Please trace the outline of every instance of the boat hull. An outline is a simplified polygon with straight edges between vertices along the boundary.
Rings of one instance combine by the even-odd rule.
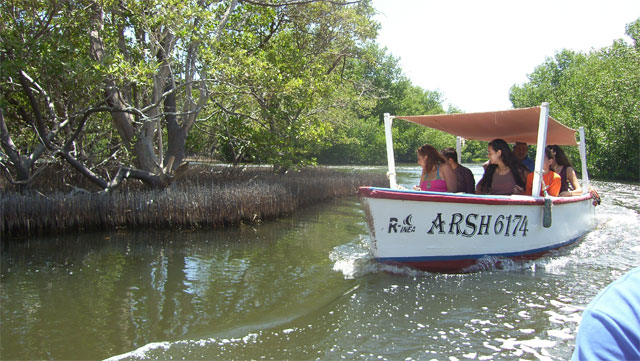
[[[360,191],[361,200],[367,217],[374,255],[377,261],[390,264],[404,265],[423,270],[439,272],[467,272],[482,259],[499,260],[503,258],[520,259],[535,259],[547,252],[573,243],[594,225],[595,208],[589,194],[578,197],[555,198],[546,207],[544,198],[521,196],[491,196],[445,193],[394,190],[386,188],[362,187]]]

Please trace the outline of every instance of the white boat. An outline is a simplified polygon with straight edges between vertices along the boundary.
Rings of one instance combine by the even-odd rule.
[[[494,263],[504,258],[519,259],[534,259],[551,250],[572,244],[593,227],[596,203],[590,189],[586,163],[584,130],[580,128],[580,144],[576,142],[575,131],[550,118],[548,103],[544,103],[538,107],[492,112],[419,116],[391,116],[385,113],[385,126],[390,184],[390,188],[361,187],[359,191],[369,228],[374,256],[378,262],[407,266],[432,272],[465,272],[477,269],[474,265],[485,260]],[[460,158],[460,138],[490,141],[499,137],[510,143],[519,141],[537,145],[532,194],[540,194],[544,148],[546,144],[579,145],[582,168],[582,195],[570,197],[546,197],[515,195],[509,196],[482,195],[417,191],[400,189],[396,182],[391,130],[393,118],[401,119],[444,131],[458,136],[457,147]]]

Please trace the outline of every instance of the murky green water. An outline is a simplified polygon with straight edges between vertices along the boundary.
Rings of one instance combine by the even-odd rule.
[[[604,202],[598,209],[598,226],[573,247],[563,249],[534,262],[509,264],[503,269],[460,275],[442,275],[381,266],[372,261],[364,217],[357,198],[348,198],[310,207],[276,221],[212,231],[119,231],[37,239],[9,245],[2,251],[0,287],[0,359],[276,359],[280,360],[333,359],[414,359],[463,360],[542,359],[565,360],[571,355],[581,310],[601,288],[640,263],[640,187],[614,183],[596,183]],[[399,183],[407,186],[416,181],[417,171],[414,166],[399,169]]]

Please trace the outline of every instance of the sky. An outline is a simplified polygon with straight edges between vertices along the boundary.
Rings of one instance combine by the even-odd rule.
[[[533,72],[536,67],[563,49],[568,49],[585,53],[612,45],[615,39],[622,39],[631,44],[631,40],[625,33],[625,26],[640,17],[640,0],[401,0],[373,0],[373,6],[379,13],[374,17],[381,25],[377,41],[394,56],[400,59],[400,67],[413,84],[427,90],[435,90],[443,93],[445,110],[450,104],[466,112],[475,112],[510,109],[509,90],[513,85],[527,83],[527,75]]]

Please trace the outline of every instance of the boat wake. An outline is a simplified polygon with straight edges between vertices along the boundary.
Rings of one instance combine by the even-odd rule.
[[[358,241],[351,242],[334,248],[330,254],[330,258],[334,263],[333,270],[342,273],[346,279],[351,279],[360,278],[370,274],[387,273],[410,276],[416,276],[433,275],[433,273],[395,265],[383,264],[376,261],[370,246],[370,240],[368,236],[360,235]]]
[[[191,359],[204,358],[208,349],[216,349],[223,350],[227,348],[235,348],[257,343],[260,335],[257,333],[250,333],[243,337],[233,338],[210,338],[198,340],[189,340],[154,342],[150,343],[130,352],[110,357],[104,361],[143,360],[180,359]],[[287,329],[281,331],[287,333]],[[195,355],[201,353],[203,355]]]
[[[365,275],[378,272],[378,265],[369,246],[369,237],[360,234],[359,240],[335,247],[332,251],[329,256],[334,263],[333,270],[342,273],[346,279],[352,279],[359,278]]]
[[[415,277],[416,276],[434,276],[432,272],[418,270],[410,267],[378,263],[375,259],[369,243],[370,241],[368,236],[360,235],[359,240],[335,247],[332,251],[329,256],[334,263],[333,270],[342,273],[346,279],[351,279],[360,278],[370,274],[374,274],[382,272]],[[516,261],[506,258],[490,256],[486,256],[479,259],[477,264],[471,266],[463,270],[462,273],[472,272],[495,271],[508,271],[535,270],[536,266],[536,261]]]
[[[530,262],[515,261],[511,259],[502,257],[490,256],[485,256],[478,259],[477,263],[462,270],[462,272],[473,272],[492,271],[501,270],[510,271],[528,269],[532,266],[528,263]]]

